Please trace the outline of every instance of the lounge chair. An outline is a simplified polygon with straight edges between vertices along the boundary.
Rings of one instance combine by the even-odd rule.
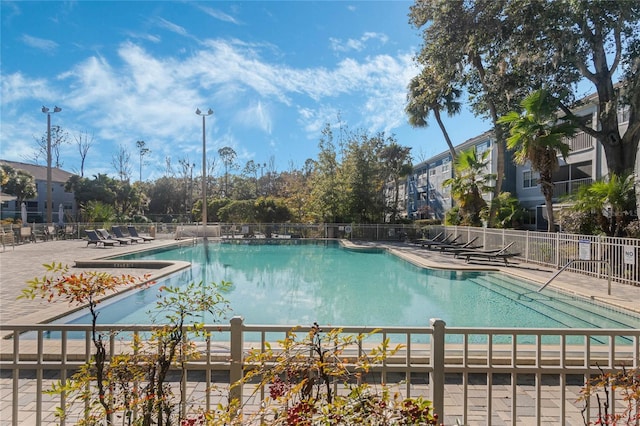
[[[421,247],[424,248],[430,249],[434,246],[445,245],[452,245],[461,244],[456,242],[461,236],[461,234],[458,234],[455,238],[451,239],[452,235],[453,234],[449,234],[444,240],[438,241],[426,241],[421,244]]]
[[[433,250],[439,250],[442,252],[453,252],[460,251],[477,249],[481,249],[483,245],[474,245],[473,243],[477,240],[478,236],[472,237],[472,239],[465,243],[441,244],[433,246]]]
[[[478,250],[480,249],[470,250],[466,249],[455,252],[455,257],[464,257],[467,264],[471,258],[477,258],[489,260],[495,260],[502,259],[507,267],[509,265],[508,258],[514,257],[520,255],[520,253],[510,253],[506,251],[515,243],[513,241],[500,249],[486,250]]]
[[[121,228],[118,226],[112,226],[112,231],[115,235],[116,237],[121,238],[127,238],[134,242],[138,243],[144,241],[142,238],[124,235]]]
[[[422,244],[423,242],[434,241],[442,241],[443,239],[443,232],[439,232],[435,237],[431,238],[419,238],[411,241],[412,243],[417,244]]]
[[[138,238],[142,238],[145,242],[149,242],[155,240],[155,238],[150,236],[139,235],[136,228],[133,226],[128,226],[129,235],[132,237]]]
[[[124,244],[128,244],[132,242],[132,239],[128,238],[120,238],[112,235],[105,229],[97,229],[95,230],[99,237],[103,239],[115,241],[119,243],[120,245]]]
[[[88,238],[87,245],[94,244],[97,248],[101,243],[103,247],[109,246],[113,247],[115,245],[116,241],[102,239],[97,233],[96,231],[92,230],[85,230],[85,232]]]

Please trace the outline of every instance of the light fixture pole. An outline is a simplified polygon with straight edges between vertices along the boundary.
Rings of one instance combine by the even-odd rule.
[[[51,114],[60,112],[62,109],[56,105],[51,113],[48,107],[43,106],[41,111],[47,115],[47,177],[46,192],[47,190],[46,199],[46,216],[47,224],[50,225],[52,224],[52,166],[51,143]]]
[[[205,122],[205,118],[213,114],[213,110],[209,108],[206,113],[201,111],[197,108],[195,112],[197,115],[202,116],[202,141],[203,145],[202,160],[202,211],[203,233],[203,238],[206,242],[207,238],[207,189],[207,175],[206,170],[207,166],[206,161],[206,139]]]

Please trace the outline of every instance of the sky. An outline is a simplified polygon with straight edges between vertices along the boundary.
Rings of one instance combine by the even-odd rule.
[[[328,122],[336,129],[341,123],[352,130],[394,135],[400,145],[411,147],[414,164],[448,149],[435,120],[428,128],[411,128],[404,111],[408,82],[419,72],[413,59],[421,44],[420,31],[408,24],[409,1],[82,1],[1,1],[1,42],[0,159],[33,163],[38,142],[47,133],[47,120],[41,106],[62,108],[61,112],[51,115],[51,124],[67,130],[70,143],[61,147],[62,169],[78,174],[80,170],[80,156],[76,139],[88,135],[93,142],[86,159],[84,175],[90,177],[100,172],[116,178],[113,157],[123,148],[131,154],[132,180],[152,180],[164,176],[168,157],[176,171],[181,160],[194,165],[194,175],[202,171],[202,119],[194,111],[212,109],[215,113],[205,119],[207,160],[217,159],[218,148],[231,147],[237,154],[237,163],[242,167],[248,161],[272,164],[278,172],[302,167],[307,158],[316,159],[322,130]],[[444,119],[455,145],[489,130],[491,125],[464,109],[459,116]],[[150,152],[144,156],[140,174],[140,157],[136,142],[143,141]],[[46,165],[46,157],[37,164]]]

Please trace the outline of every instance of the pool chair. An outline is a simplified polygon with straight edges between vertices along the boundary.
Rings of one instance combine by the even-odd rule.
[[[457,243],[457,241],[461,236],[461,234],[457,235],[455,238],[451,239],[452,235],[453,234],[449,234],[444,240],[438,241],[433,240],[429,241],[422,242],[421,245],[422,248],[430,249],[435,246],[444,245],[457,245],[462,243]]]
[[[139,235],[136,228],[133,226],[128,226],[127,228],[130,236],[133,237],[138,238],[142,238],[144,242],[149,242],[155,240],[155,238],[150,236]]]
[[[476,236],[472,238],[472,239],[465,243],[457,243],[457,242],[450,244],[442,244],[434,245],[432,249],[434,250],[438,250],[442,252],[452,253],[453,252],[466,250],[481,249],[483,245],[474,245],[474,243],[478,237]]]
[[[122,231],[121,227],[117,226],[112,226],[112,231],[115,236],[119,238],[127,238],[131,240],[131,242],[135,242],[138,243],[144,241],[142,238],[130,236],[126,236]]]
[[[443,236],[443,232],[439,232],[435,237],[431,238],[420,238],[412,240],[411,242],[415,244],[422,244],[422,242],[435,241],[441,241],[444,239]]]
[[[97,247],[98,247],[101,243],[103,247],[109,246],[113,247],[115,245],[116,241],[102,239],[97,233],[96,231],[92,230],[85,230],[85,232],[88,238],[87,245],[88,247],[91,243]]]
[[[520,253],[511,253],[506,251],[515,243],[512,242],[500,249],[488,250],[482,250],[478,249],[472,250],[465,249],[461,250],[455,252],[455,257],[461,257],[465,258],[465,262],[468,263],[470,259],[474,258],[478,259],[495,260],[503,260],[506,266],[509,266],[508,259],[514,257],[520,255]]]
[[[99,237],[103,239],[104,240],[110,240],[118,242],[120,245],[124,244],[128,244],[132,242],[132,240],[128,238],[120,238],[112,235],[105,229],[97,229],[95,230]]]

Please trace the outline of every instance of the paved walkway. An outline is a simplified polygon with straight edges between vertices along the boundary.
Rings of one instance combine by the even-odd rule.
[[[60,303],[52,304],[38,300],[16,300],[29,279],[44,275],[43,263],[59,262],[73,266],[76,261],[88,261],[140,250],[177,243],[168,234],[165,239],[160,238],[152,243],[108,248],[89,246],[81,240],[69,240],[31,243],[9,247],[0,253],[0,324],[26,324],[46,321],[68,311],[70,306]],[[463,260],[455,260],[452,256],[436,253],[405,243],[373,243],[358,242],[350,244],[354,247],[384,246],[410,262],[429,267],[461,270],[466,269],[485,269],[500,270],[542,284],[554,273],[553,269],[514,261],[511,266],[505,267],[499,264],[489,265],[485,262],[465,264]],[[607,295],[607,281],[566,272],[553,281],[552,286],[640,312],[640,287],[612,283],[611,295]],[[484,388],[470,386],[470,425],[486,425],[486,401]],[[510,425],[509,385],[493,384],[493,393],[507,395],[501,403],[494,405],[493,425]],[[155,278],[175,271],[176,267],[151,268],[147,264],[140,268],[112,268],[100,269],[115,274],[124,273],[138,275],[149,273]],[[19,410],[32,413],[36,389],[29,378],[20,378],[20,400],[29,402]],[[11,379],[1,375],[0,380],[0,420],[10,409],[12,390]],[[461,409],[462,387],[452,383],[447,389],[445,406]],[[545,412],[557,413],[557,385],[543,388]],[[574,408],[565,419],[567,425],[583,424],[578,409]],[[518,424],[533,424],[528,414],[529,407],[520,407]],[[566,392],[577,396],[580,386],[570,386]],[[559,418],[555,414],[548,417],[549,424],[559,424]],[[519,394],[532,393],[531,386],[519,389]],[[448,414],[452,417],[461,414],[452,408]],[[97,270],[100,262],[95,262],[90,270]],[[0,347],[12,344],[0,339]],[[520,396],[517,403],[522,404]]]

